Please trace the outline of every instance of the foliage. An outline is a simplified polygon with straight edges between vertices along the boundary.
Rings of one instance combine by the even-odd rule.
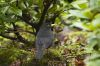
[[[6,65],[5,66],[9,65],[13,62],[19,59],[20,60],[22,60],[24,64],[27,62],[31,61],[33,57],[33,53],[32,52],[23,50],[16,48],[12,47],[14,48],[4,48],[0,49],[0,66]]]
[[[86,55],[88,57],[90,57],[85,60],[87,66],[100,66],[98,65],[100,62],[100,38],[100,12],[100,0],[0,0],[0,65],[2,66],[6,66],[10,65],[13,61],[15,61],[19,59],[23,62],[24,65],[21,66],[31,66],[31,64],[44,66],[48,64],[48,61],[50,61],[51,66],[58,64],[61,62],[67,63],[71,63],[72,64],[74,62],[73,59],[76,59],[79,55],[84,61],[85,57],[82,57]],[[52,22],[52,27],[54,34],[55,32],[56,37],[54,41],[54,47],[49,48],[43,58],[43,59],[37,62],[35,59],[35,40],[37,33],[38,32],[43,21],[47,21],[45,20]],[[90,54],[89,56],[86,54]],[[69,28],[64,28],[67,27]]]
[[[87,53],[91,53],[91,56],[85,60],[87,63],[86,62],[87,66],[98,66],[100,62],[100,30],[99,29],[95,31],[93,32],[95,33],[90,34],[90,36],[88,40],[89,45],[86,47],[86,49]]]

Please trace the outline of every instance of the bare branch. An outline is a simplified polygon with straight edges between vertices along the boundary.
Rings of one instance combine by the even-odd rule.
[[[20,32],[17,32],[17,28],[15,24],[13,22],[13,26],[15,33],[16,37],[17,35],[18,40],[22,42],[22,43],[29,44],[30,44],[30,42],[24,38],[18,33]]]
[[[11,33],[22,32],[28,33],[33,35],[37,34],[34,32],[30,32],[32,31],[25,30],[21,28],[17,28],[17,30],[15,32],[13,28],[9,28],[9,29],[4,32],[7,33]]]
[[[36,33],[39,31],[41,24],[42,25],[45,18],[45,16],[49,8],[53,1],[54,0],[49,1],[51,2],[44,2],[43,5],[44,3],[44,8],[40,18],[39,22],[37,26],[38,27],[39,27],[38,29],[37,27]],[[44,1],[45,1],[46,0],[44,0]]]
[[[17,40],[17,38],[6,35],[3,33],[4,34],[0,33],[0,37],[1,36],[8,39],[13,40]]]

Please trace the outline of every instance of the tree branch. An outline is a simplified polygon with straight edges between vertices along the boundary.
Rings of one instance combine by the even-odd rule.
[[[32,16],[29,14],[27,10],[23,10],[22,13],[22,17],[20,16],[17,17],[19,18],[26,23],[30,25],[34,28],[36,29],[36,33],[39,31],[40,27],[42,24],[45,18],[45,16],[50,6],[53,2],[55,0],[50,0],[48,3],[48,1],[44,3],[42,4],[44,4],[44,8],[41,14],[41,16],[38,23],[34,23],[32,20]]]
[[[39,22],[37,26],[38,27],[36,31],[36,34],[39,30],[41,25],[42,25],[45,18],[45,16],[49,8],[53,1],[54,0],[52,0],[49,2],[47,1],[42,4],[44,4],[44,8],[40,18]],[[46,0],[44,0],[44,1],[45,1]]]
[[[5,36],[3,32],[3,35],[1,32],[0,35],[1,36],[8,39],[13,40],[17,40],[17,38],[6,35]]]
[[[19,34],[19,32],[17,32],[17,26],[13,23],[12,22],[15,33],[16,37],[17,35],[18,40],[22,42],[22,43],[29,44],[31,43],[28,41]]]
[[[22,32],[29,33],[33,35],[34,34],[35,35],[37,33],[26,30],[24,30],[18,26],[17,30],[15,32],[13,28],[10,28],[5,31],[5,33],[11,33]]]
[[[22,16],[21,18],[21,16],[17,16],[17,17],[27,24],[33,27],[34,28],[36,28],[37,24],[30,20],[32,19],[30,15],[29,17],[29,14],[27,14],[23,13]]]
[[[22,10],[22,16],[15,15],[17,16],[17,18],[21,19],[21,20],[29,25],[30,25],[34,28],[36,28],[37,24],[32,21],[32,17],[28,11],[29,10],[26,9]],[[16,8],[17,6],[20,10],[20,7],[17,5],[19,5],[19,1],[17,0],[16,1]],[[24,3],[27,8],[25,1]]]

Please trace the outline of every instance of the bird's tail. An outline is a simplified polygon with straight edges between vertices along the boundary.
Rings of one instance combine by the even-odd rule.
[[[44,54],[44,48],[43,47],[39,47],[38,49],[37,47],[36,55],[36,59],[42,59],[42,58]]]

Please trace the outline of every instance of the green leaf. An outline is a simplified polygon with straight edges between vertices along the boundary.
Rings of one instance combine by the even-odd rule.
[[[93,25],[92,23],[87,23],[83,24],[84,27],[91,31],[96,30],[96,29]]]
[[[88,7],[87,0],[78,0],[72,3],[73,8],[74,7],[79,9],[83,9]]]
[[[86,3],[81,3],[83,4],[79,4],[80,9],[84,9],[88,7],[88,4]]]
[[[32,6],[34,2],[34,0],[29,0],[28,2],[30,7],[31,6]]]
[[[48,11],[52,13],[55,13],[57,9],[57,5],[55,5],[48,10]]]
[[[100,64],[100,54],[94,54],[92,55],[85,60],[86,65],[89,66],[99,66]]]
[[[99,28],[100,28],[100,14],[98,14],[94,17],[96,18],[92,20],[92,23],[94,27]]]
[[[92,23],[94,26],[95,27],[100,28],[100,19],[94,19],[92,22]]]
[[[87,9],[82,11],[83,15],[90,19],[94,18],[93,17],[93,14],[90,9]]]
[[[43,6],[44,8],[43,4],[43,0],[37,0],[37,3],[41,10],[43,10]]]
[[[94,18],[100,18],[100,14],[99,12],[97,15],[96,14]]]
[[[93,47],[99,42],[94,38],[92,39],[91,39],[87,42],[89,42],[87,49],[87,53],[88,52],[92,53],[94,49]]]
[[[22,16],[22,10],[21,10],[16,7],[12,7],[9,9],[9,13],[12,13],[16,15]]]
[[[3,7],[1,10],[2,13],[5,14],[9,8],[9,6],[5,6],[7,7]]]
[[[74,26],[84,30],[88,30],[90,29],[86,28],[82,22],[75,22],[75,24],[74,22],[72,26]]]
[[[19,6],[22,10],[26,8],[25,4],[22,2],[21,3],[20,1]]]
[[[81,11],[77,10],[69,10],[69,13],[73,16],[74,16],[82,18],[88,18],[84,16]]]

